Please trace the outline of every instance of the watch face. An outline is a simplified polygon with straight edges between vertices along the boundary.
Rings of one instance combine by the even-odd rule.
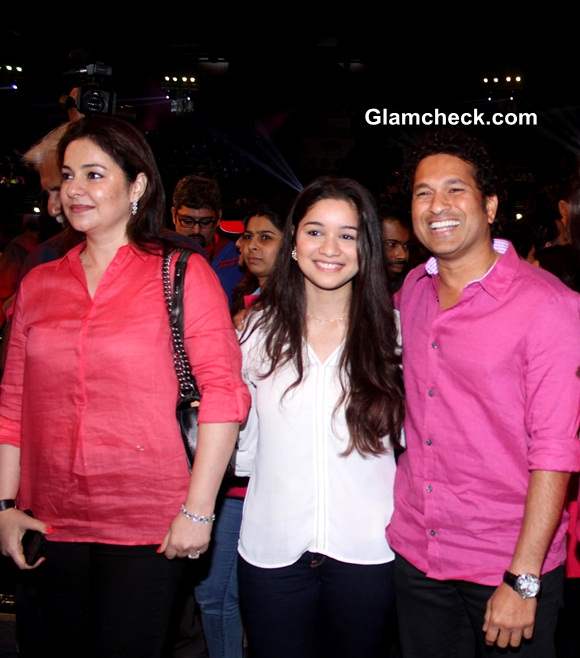
[[[536,597],[540,589],[540,581],[538,577],[530,574],[524,574],[517,577],[515,590],[524,598],[531,598]]]

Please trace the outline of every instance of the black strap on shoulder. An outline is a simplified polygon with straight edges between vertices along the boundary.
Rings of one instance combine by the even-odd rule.
[[[192,372],[191,367],[184,343],[184,297],[185,277],[187,261],[192,252],[185,250],[178,250],[174,252],[166,252],[163,258],[162,271],[164,292],[169,318],[173,350],[173,359],[179,387],[179,393],[180,397],[189,401],[199,401],[201,397],[195,378]],[[176,262],[173,285],[170,280],[170,266],[172,253],[177,253],[178,257]]]

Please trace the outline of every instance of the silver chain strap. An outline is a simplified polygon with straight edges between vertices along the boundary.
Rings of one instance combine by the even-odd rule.
[[[195,394],[199,397],[197,386],[192,374],[191,366],[184,345],[182,332],[176,320],[174,292],[172,288],[170,276],[170,269],[172,252],[168,252],[163,256],[162,273],[164,295],[169,317],[170,326],[173,348],[173,360],[179,387],[179,394],[181,398],[187,398]]]

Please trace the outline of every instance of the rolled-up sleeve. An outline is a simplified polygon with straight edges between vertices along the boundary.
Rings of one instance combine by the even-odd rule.
[[[26,345],[26,336],[24,328],[24,301],[25,295],[24,286],[21,286],[17,299],[15,310],[11,324],[7,356],[0,392],[0,444],[7,444],[20,447],[22,428],[22,409],[24,372]]]
[[[580,360],[580,296],[571,293],[556,296],[531,319],[533,330],[529,332],[526,357],[527,362],[526,391],[526,421],[530,440],[529,455],[529,470],[545,470],[571,472],[580,470],[580,442],[576,436],[580,419],[580,381],[576,373]]]
[[[200,255],[192,255],[189,259],[187,269],[184,299],[184,333],[186,349],[202,396],[199,417],[199,423],[243,422],[246,418],[250,404],[250,395],[241,375],[242,362],[240,349],[228,309],[226,297],[214,272]]]

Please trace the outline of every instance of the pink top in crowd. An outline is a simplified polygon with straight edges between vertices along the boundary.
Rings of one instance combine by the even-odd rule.
[[[183,445],[175,415],[177,388],[167,312],[163,295],[160,258],[129,245],[119,248],[91,300],[79,256],[83,245],[76,246],[61,259],[38,266],[23,279],[18,296],[0,399],[0,443],[21,447],[21,478],[19,508],[30,507],[36,516],[54,528],[53,541],[85,541],[131,545],[160,543],[186,495],[189,477]],[[249,406],[250,396],[241,378],[241,355],[223,291],[213,271],[200,255],[192,255],[188,262],[184,306],[186,346],[202,395],[199,419],[201,423],[243,422]]]

